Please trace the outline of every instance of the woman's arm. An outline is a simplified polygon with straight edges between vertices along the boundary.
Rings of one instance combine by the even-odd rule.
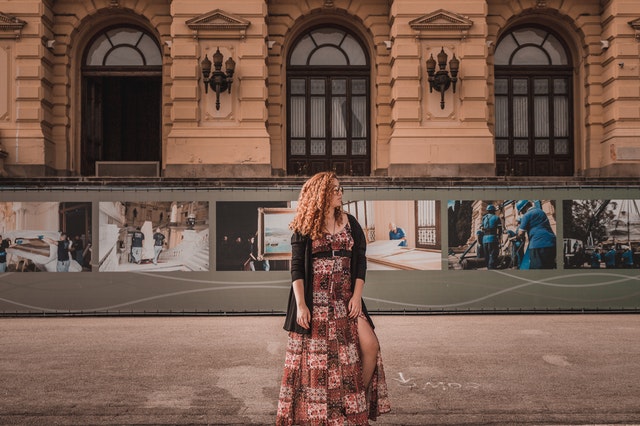
[[[349,310],[349,318],[357,318],[361,314],[362,310],[362,294],[365,283],[363,279],[357,278],[355,284],[353,295],[349,302],[348,306]]]
[[[297,311],[297,315],[296,322],[302,327],[306,329],[310,329],[310,324],[311,316],[309,308],[307,307],[304,295],[304,279],[298,279],[292,283],[294,294],[296,301]]]
[[[291,238],[292,254],[290,269],[291,271],[292,282],[295,282],[297,280],[303,280],[305,277],[305,258],[306,238],[297,233],[294,233]]]
[[[294,233],[291,238],[292,252],[291,267],[292,287],[296,303],[296,320],[297,324],[306,329],[310,329],[311,314],[309,308],[306,303],[304,287],[305,273],[305,254],[307,238],[298,233]]]
[[[347,216],[352,219],[350,223],[352,227],[352,235],[354,239],[354,245],[352,249],[354,253],[352,260],[357,258],[358,262],[355,266],[355,278],[360,279],[364,282],[366,275],[367,264],[366,255],[366,238],[362,228],[355,217],[351,216]]]

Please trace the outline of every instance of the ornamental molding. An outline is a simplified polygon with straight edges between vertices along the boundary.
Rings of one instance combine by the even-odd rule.
[[[468,31],[473,25],[473,21],[461,15],[442,9],[438,10],[408,22],[412,29],[418,32],[418,38],[459,38],[463,39],[468,35]]]
[[[230,14],[219,9],[214,10],[186,21],[186,25],[194,32],[194,38],[237,39],[244,39],[246,36],[246,29],[251,25],[249,21],[232,14]]]
[[[639,41],[640,41],[640,18],[639,18],[629,22],[627,23],[634,29],[635,33],[635,39]]]
[[[7,14],[0,12],[0,39],[19,39],[21,36],[21,32],[23,28],[27,23],[17,18]]]

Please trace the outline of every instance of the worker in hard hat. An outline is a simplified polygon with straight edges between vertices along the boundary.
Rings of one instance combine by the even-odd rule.
[[[496,214],[496,207],[490,203],[486,209],[486,213],[482,219],[483,241],[483,250],[485,257],[487,269],[496,269],[499,254],[500,242],[500,237],[502,233],[502,224],[499,217]]]
[[[630,246],[625,245],[621,247],[624,251],[621,256],[622,260],[622,266],[625,268],[633,268],[634,266],[634,259],[633,252]]]
[[[507,235],[507,240],[510,244],[511,248],[511,255],[512,261],[511,266],[516,269],[520,269],[521,264],[524,257],[524,242],[522,238],[518,237],[518,232],[520,224],[520,217],[516,221],[516,230],[507,230],[503,232]]]
[[[529,269],[555,269],[556,265],[556,236],[552,229],[548,218],[545,212],[528,200],[520,200],[516,202],[516,210],[522,215],[518,235],[522,238],[526,234],[529,240],[528,251],[530,260]]]

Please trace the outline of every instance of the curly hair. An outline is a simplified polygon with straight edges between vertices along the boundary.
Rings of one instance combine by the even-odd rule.
[[[291,230],[310,237],[315,240],[321,238],[325,224],[325,217],[331,211],[330,202],[334,189],[332,183],[333,179],[337,179],[336,173],[330,172],[320,172],[308,179],[303,186],[300,193],[295,217],[289,226]],[[343,218],[341,206],[334,208],[334,216],[338,225],[341,225]]]

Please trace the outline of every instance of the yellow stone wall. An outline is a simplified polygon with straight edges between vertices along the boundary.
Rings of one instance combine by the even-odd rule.
[[[286,56],[295,39],[312,25],[333,23],[350,28],[365,42],[371,59],[371,167],[373,175],[414,176],[494,176],[493,49],[502,34],[519,24],[544,24],[559,34],[568,45],[574,66],[573,89],[575,174],[579,176],[640,176],[640,31],[629,24],[640,19],[640,4],[635,0],[523,0],[512,2],[500,0],[454,0],[444,3],[431,0],[305,0],[239,0],[224,3],[201,0],[0,0],[0,14],[17,18],[23,25],[18,29],[0,29],[0,150],[7,153],[3,166],[11,176],[78,175],[81,155],[81,57],[92,36],[111,24],[128,22],[144,27],[157,38],[163,52],[162,169],[165,176],[196,177],[285,175],[286,171]],[[219,50],[237,63],[231,93],[222,93],[220,110],[215,110],[215,95],[204,93],[199,61]],[[447,90],[444,109],[440,109],[440,93],[429,91],[425,61],[442,49],[461,60],[457,91]],[[187,23],[217,9],[232,19],[249,23],[244,30],[193,30]],[[440,12],[472,24],[464,31],[418,27],[416,20]]]
[[[173,63],[171,96],[173,100],[171,120],[173,126],[169,134],[166,149],[166,175],[186,177],[219,176],[271,176],[271,166],[269,136],[266,127],[267,117],[267,68],[265,60],[267,54],[266,35],[266,22],[267,4],[262,0],[248,0],[229,2],[223,4],[204,0],[195,1],[175,1],[171,3],[173,45],[172,50]],[[215,107],[215,96],[210,92],[205,94],[201,75],[200,62],[206,54],[210,60],[218,47],[224,56],[223,63],[230,56],[235,60],[236,68],[231,93],[221,93],[219,111]],[[189,20],[212,11],[218,6],[232,18],[249,21],[246,31],[200,31],[196,34],[187,24]]]
[[[393,47],[392,86],[392,120],[393,128],[390,140],[390,175],[447,176],[470,175],[494,175],[493,140],[487,125],[488,110],[487,106],[488,96],[487,87],[488,69],[486,61],[486,22],[487,6],[485,2],[471,1],[449,1],[444,6],[441,2],[431,1],[416,2],[393,2],[391,10]],[[445,93],[445,109],[440,108],[440,94],[435,91],[430,93],[427,80],[426,61],[431,55],[435,58],[443,48],[451,60],[453,53],[460,61],[460,70],[456,93],[451,88]],[[412,21],[443,8],[450,12],[472,21],[473,25],[467,31],[430,29],[418,31],[410,25]]]

